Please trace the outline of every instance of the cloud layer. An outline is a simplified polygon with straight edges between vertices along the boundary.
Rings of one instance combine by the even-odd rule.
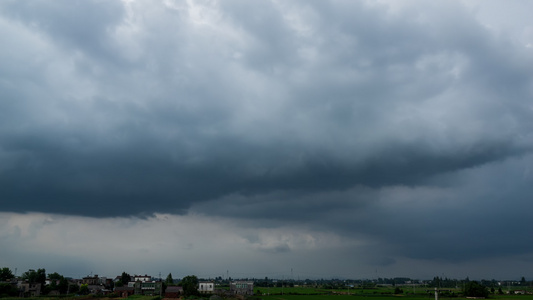
[[[518,1],[504,8],[497,2],[447,2],[283,1],[202,1],[149,3],[144,1],[33,2],[3,1],[0,16],[0,36],[9,43],[0,49],[0,199],[4,222],[36,222],[38,229],[55,231],[41,219],[60,218],[58,228],[94,222],[114,227],[113,235],[134,234],[115,222],[148,222],[155,231],[160,221],[176,228],[185,220],[227,229],[244,227],[271,235],[259,236],[240,230],[230,239],[241,239],[216,253],[229,253],[242,245],[251,261],[281,256],[316,258],[330,250],[346,261],[355,252],[361,255],[339,273],[358,276],[352,269],[379,266],[400,274],[407,263],[432,266],[433,262],[461,276],[470,272],[457,264],[479,267],[488,262],[511,265],[506,274],[512,276],[521,262],[530,267],[533,244],[527,238],[532,180],[533,78],[533,24],[522,13],[532,4]],[[36,236],[21,234],[10,224],[0,237],[22,245],[29,239],[33,245],[44,245]],[[313,248],[307,243],[318,236],[329,241]],[[494,13],[500,11],[516,16],[515,23]],[[79,245],[56,236],[49,239],[65,245]],[[153,243],[173,233],[162,230]],[[207,237],[203,243],[217,245],[225,244]],[[107,244],[116,239],[111,234],[101,239]],[[315,267],[333,275],[334,268]],[[422,269],[413,276],[432,274]],[[256,266],[270,266],[260,260]]]

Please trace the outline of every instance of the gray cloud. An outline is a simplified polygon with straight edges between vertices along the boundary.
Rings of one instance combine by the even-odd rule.
[[[531,35],[526,34],[531,25],[503,25],[484,10],[472,8],[472,3],[438,1],[429,3],[295,2],[290,3],[231,1],[216,3],[147,3],[142,1],[62,3],[3,1],[0,16],[0,36],[11,42],[0,50],[0,197],[2,212],[39,212],[100,218],[138,216],[150,219],[153,213],[192,214],[232,219],[254,228],[279,228],[286,226],[332,232],[351,239],[368,241],[368,246],[344,246],[368,257],[379,266],[400,265],[406,259],[439,260],[453,262],[530,254],[531,242],[519,238],[531,224],[525,213],[530,206],[526,196],[531,194],[532,105]],[[252,250],[274,254],[299,253],[290,240],[258,240],[247,240]],[[520,27],[521,33],[505,34],[504,30]]]

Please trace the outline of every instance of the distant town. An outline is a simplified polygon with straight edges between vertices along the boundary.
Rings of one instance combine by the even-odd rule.
[[[328,294],[343,294],[348,295],[367,294],[395,294],[430,294],[435,293],[435,299],[439,294],[445,297],[459,296],[485,298],[491,295],[518,295],[533,294],[533,281],[528,281],[523,277],[519,280],[486,280],[474,281],[467,278],[463,279],[455,279],[436,277],[430,280],[421,280],[401,277],[391,278],[363,279],[303,279],[242,278],[238,279],[217,277],[213,278],[199,278],[195,275],[191,275],[180,278],[173,278],[171,272],[164,278],[147,275],[129,274],[125,272],[112,278],[89,274],[82,278],[71,278],[63,276],[56,272],[47,274],[45,269],[31,269],[18,276],[10,269],[6,267],[0,269],[0,297],[31,297],[73,295],[90,295],[95,296],[125,298],[136,295],[149,296],[157,296],[164,298],[204,297],[209,298],[213,296],[238,298],[286,293],[291,294],[298,294],[304,291],[322,291]]]

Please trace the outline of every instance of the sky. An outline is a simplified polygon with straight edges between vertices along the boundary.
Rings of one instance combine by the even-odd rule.
[[[77,278],[92,274],[113,277],[125,272],[136,274],[237,278],[338,278],[375,279],[381,277],[503,279],[533,279],[533,201],[533,26],[531,1],[373,1],[243,0],[197,1],[5,0],[0,2],[0,223],[0,266],[21,272],[39,268]]]

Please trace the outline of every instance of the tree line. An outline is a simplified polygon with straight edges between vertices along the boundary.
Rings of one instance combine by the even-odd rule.
[[[81,290],[77,284],[69,283],[68,279],[56,272],[46,275],[46,271],[43,267],[36,270],[31,269],[23,273],[20,277],[20,279],[29,283],[30,284],[40,284],[41,288],[40,293],[47,294],[52,291],[57,291],[62,294],[73,293],[77,293]],[[19,291],[16,287],[9,283],[12,280],[16,278],[9,268],[5,267],[0,269],[0,296],[19,296]],[[47,278],[51,281],[49,285],[45,285]]]

